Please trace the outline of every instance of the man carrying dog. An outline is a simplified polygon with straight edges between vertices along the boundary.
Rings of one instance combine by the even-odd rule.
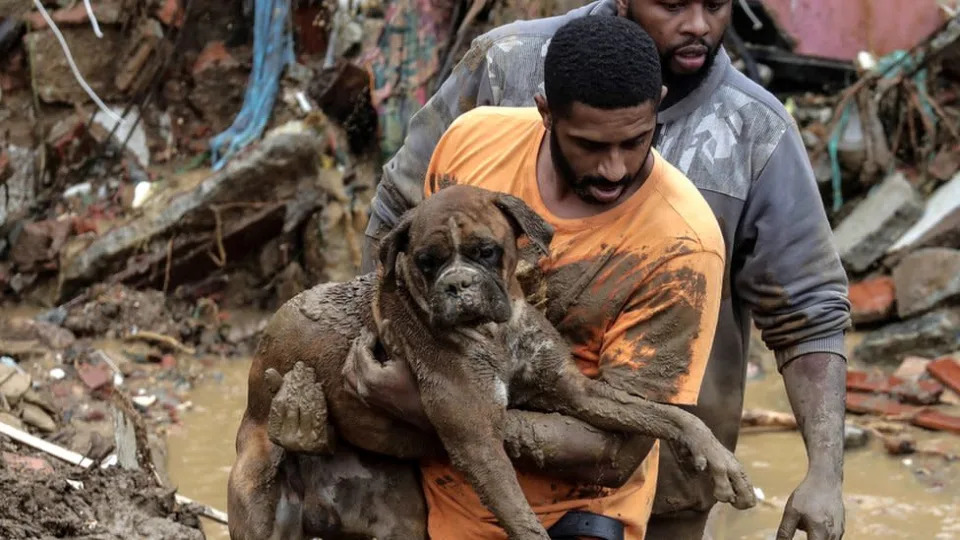
[[[720,43],[731,17],[732,0],[599,0],[560,17],[512,23],[480,36],[438,92],[412,119],[404,146],[384,168],[368,233],[364,271],[371,271],[376,241],[394,225],[399,215],[422,199],[424,174],[438,140],[456,118],[479,105],[529,106],[543,89],[543,57],[552,36],[566,21],[589,16],[620,16],[639,24],[652,36],[659,50],[664,83],[669,91],[660,108],[654,143],[664,157],[688,176],[704,196],[720,224],[727,252],[723,295],[716,337],[695,412],[731,450],[736,445],[742,408],[751,319],[755,320],[767,345],[773,349],[808,452],[809,473],[789,499],[777,538],[788,539],[800,528],[813,540],[841,538],[843,530],[842,471],[845,360],[842,334],[850,324],[847,284],[802,142],[789,115],[774,97],[735,70]],[[670,448],[665,445],[648,538],[700,539],[712,504],[710,479],[685,472]],[[368,383],[395,390],[402,387],[403,373]],[[616,77],[620,66],[611,64],[599,77]]]
[[[695,405],[714,334],[721,297],[724,261],[723,238],[708,205],[690,181],[652,149],[658,107],[663,95],[657,46],[640,27],[618,18],[584,18],[571,21],[556,33],[545,58],[545,96],[537,96],[535,108],[479,108],[458,118],[440,139],[427,171],[427,197],[451,183],[471,185],[520,197],[555,229],[548,258],[536,262],[527,292],[535,300],[539,283],[547,317],[570,343],[581,371],[617,388],[664,403]],[[521,467],[520,481],[527,499],[555,538],[582,537],[639,539],[644,536],[655,492],[659,444],[632,440],[616,457],[630,474],[606,488],[596,484],[606,473],[597,467],[593,483],[565,482],[559,470],[578,464],[547,455],[531,467]],[[464,478],[444,459],[422,464],[422,484],[428,507],[429,537],[437,540],[502,538],[501,530]],[[569,436],[571,419],[556,415],[532,414],[525,419],[535,435],[526,447],[548,454],[575,455],[585,441]],[[417,392],[362,392],[366,400],[395,406],[402,395],[402,417],[407,420],[422,415]],[[513,426],[522,413],[515,410]],[[623,536],[608,533],[622,528]]]

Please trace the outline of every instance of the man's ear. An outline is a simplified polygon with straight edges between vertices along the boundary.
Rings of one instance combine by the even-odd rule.
[[[552,240],[554,232],[552,226],[520,199],[514,196],[502,193],[497,195],[494,204],[503,212],[510,222],[517,236],[526,235],[542,256],[547,257],[549,253],[549,245]]]
[[[662,103],[664,99],[667,95],[668,93],[668,89],[666,86],[662,86],[661,93],[661,97],[660,102]]]
[[[616,2],[617,12],[618,16],[622,17],[626,17],[629,11],[628,4],[629,0],[617,0]]]
[[[388,291],[394,290],[396,286],[396,262],[398,254],[406,250],[409,243],[409,232],[413,217],[414,210],[410,210],[403,215],[399,223],[386,235],[382,238],[379,244],[379,259],[381,270],[381,286]]]
[[[538,111],[542,118],[543,125],[548,131],[552,129],[552,116],[548,107],[546,99],[542,94],[536,94],[534,98]]]

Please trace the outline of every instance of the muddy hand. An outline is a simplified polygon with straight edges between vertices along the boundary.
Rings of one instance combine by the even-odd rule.
[[[390,357],[382,363],[375,358],[373,350],[378,336],[363,328],[359,337],[355,339],[348,354],[342,373],[347,391],[371,407],[382,410],[401,420],[414,424],[422,429],[432,431],[432,427],[423,410],[416,381],[406,359],[402,357],[404,349],[400,346],[388,319],[382,323],[380,340]]]
[[[288,451],[311,454],[332,452],[332,429],[328,424],[326,402],[322,387],[316,380],[314,369],[301,362],[297,362],[291,370],[282,376],[273,368],[266,370],[264,376],[269,389],[275,394],[271,402],[268,420],[268,435],[271,441]]]
[[[712,477],[714,484],[714,496],[718,501],[729,503],[736,508],[742,510],[750,508],[756,505],[756,495],[739,460],[727,449],[720,444],[705,426],[701,426],[696,433],[686,439],[691,442],[688,449],[692,455],[694,466],[700,472],[707,471]]]

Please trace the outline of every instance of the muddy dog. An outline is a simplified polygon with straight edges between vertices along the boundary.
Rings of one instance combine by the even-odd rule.
[[[545,539],[550,538],[527,503],[502,442],[507,405],[573,416],[604,430],[637,433],[681,443],[690,451],[698,469],[712,473],[717,498],[743,508],[755,505],[753,491],[738,461],[696,417],[678,408],[647,401],[580,374],[563,339],[542,314],[524,301],[516,276],[519,237],[524,235],[543,256],[553,236],[551,227],[518,198],[467,186],[450,186],[411,210],[381,244],[378,276],[364,275],[350,282],[320,285],[287,302],[272,318],[259,345],[249,375],[248,404],[236,440],[238,458],[229,478],[229,509],[231,538],[349,538],[408,539],[425,538],[424,505],[416,471],[406,459],[446,453],[455,467],[463,473],[511,539]],[[344,388],[342,371],[352,343],[368,333],[387,333],[416,376],[423,406],[436,435],[392,419],[368,406]],[[283,441],[281,425],[296,426],[293,435]]]

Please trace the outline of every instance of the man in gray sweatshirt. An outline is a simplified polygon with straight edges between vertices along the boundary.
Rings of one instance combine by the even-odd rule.
[[[530,106],[543,90],[543,59],[552,34],[570,18],[589,16],[624,16],[638,23],[652,36],[661,53],[664,83],[669,90],[659,113],[656,146],[660,153],[695,183],[715,213],[724,237],[727,251],[723,300],[716,337],[695,412],[731,450],[736,446],[742,409],[750,329],[754,320],[766,344],[773,350],[808,451],[808,474],[789,499],[777,539],[793,538],[796,529],[806,530],[812,540],[841,538],[844,524],[842,483],[845,364],[843,333],[850,326],[847,284],[799,131],[778,99],[736,71],[720,44],[731,17],[731,0],[599,0],[562,16],[507,24],[479,37],[437,93],[412,117],[404,146],[384,168],[374,205],[365,248],[364,271],[372,270],[376,241],[394,225],[402,213],[422,200],[424,175],[437,141],[456,117],[479,105]],[[657,494],[648,539],[700,539],[713,501],[711,479],[697,475],[679,463],[673,451],[664,444]]]

